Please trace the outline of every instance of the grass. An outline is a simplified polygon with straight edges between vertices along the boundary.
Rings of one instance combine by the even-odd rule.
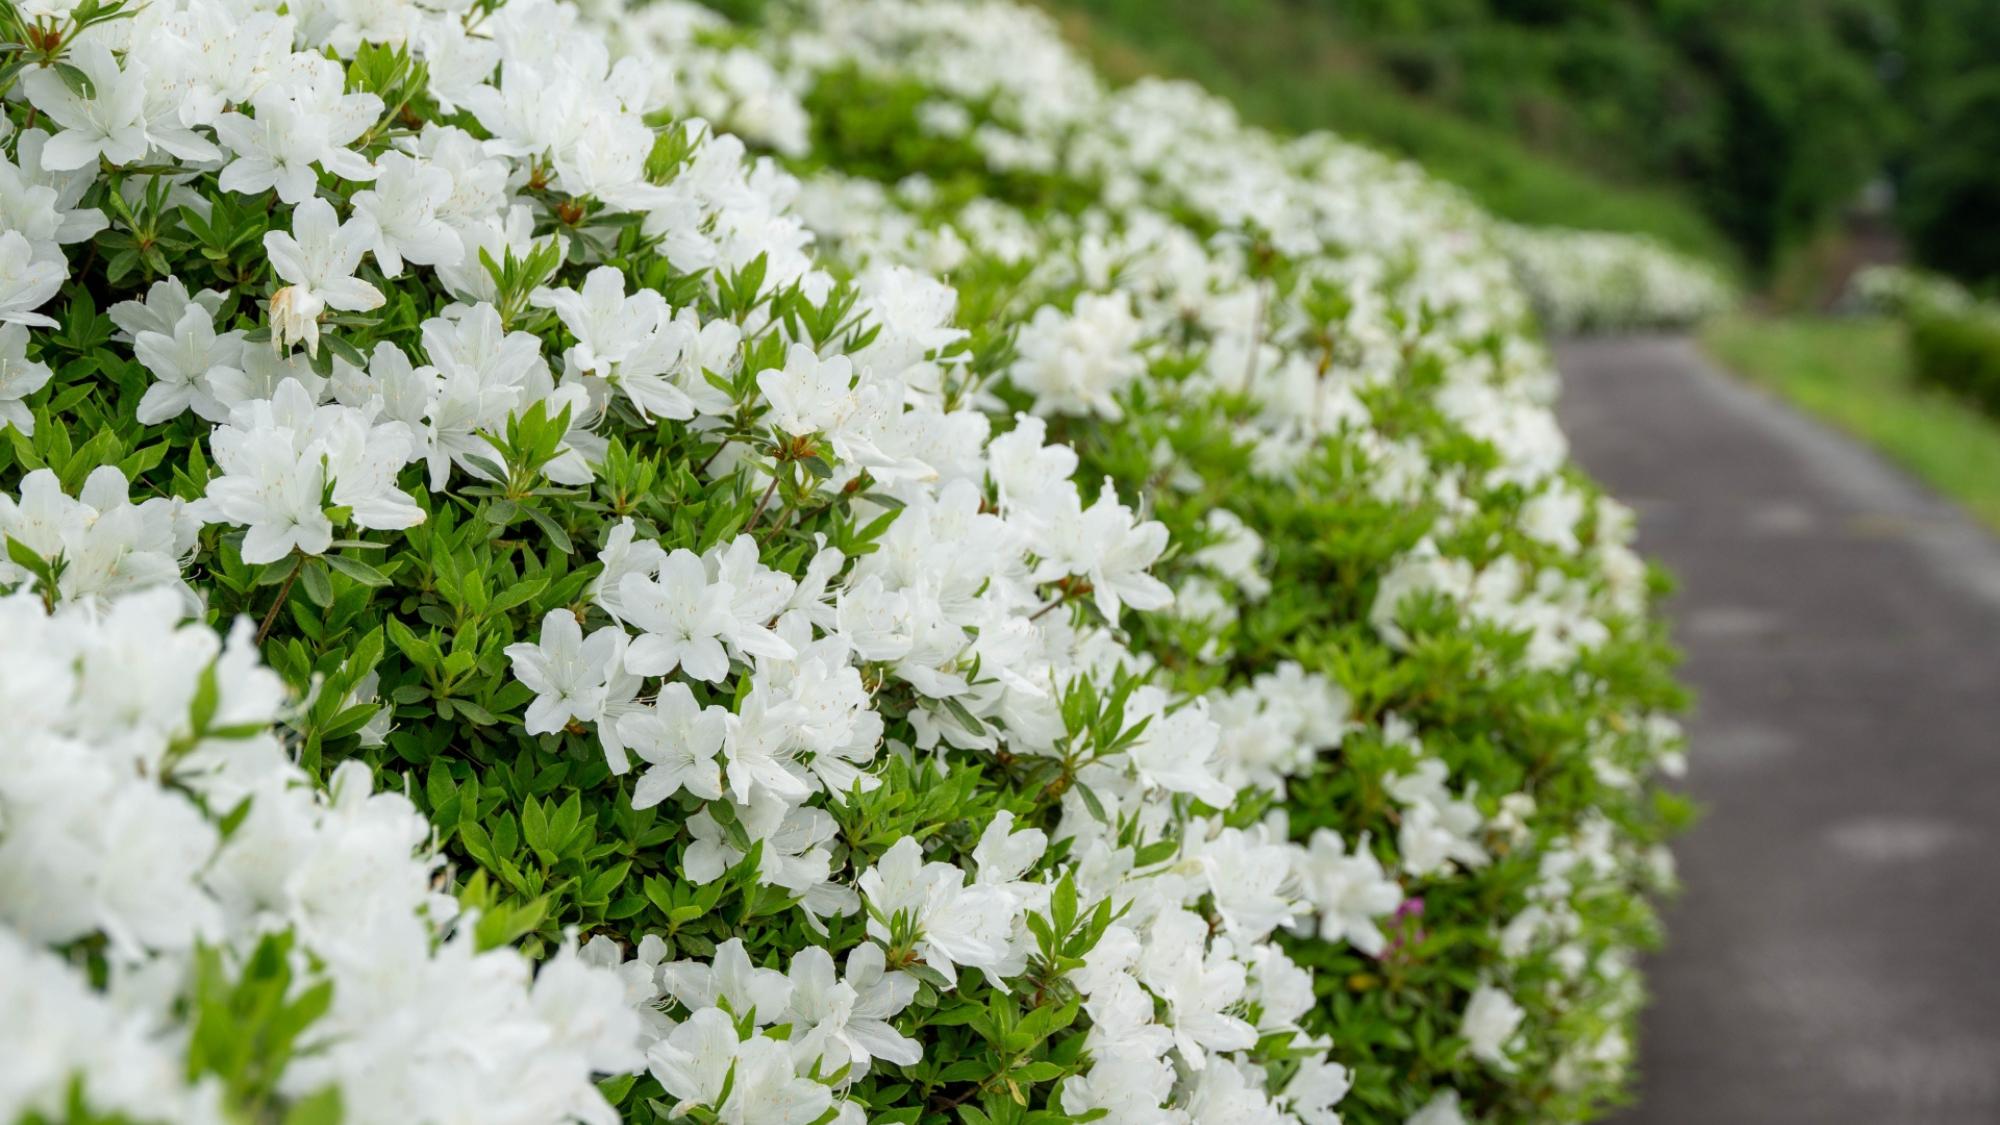
[[[1071,39],[1116,81],[1157,74],[1192,79],[1232,101],[1249,121],[1290,132],[1327,129],[1417,161],[1441,179],[1458,184],[1495,215],[1518,222],[1645,234],[1733,269],[1741,262],[1731,244],[1685,196],[1671,190],[1619,183],[1532,150],[1512,135],[1412,98],[1372,71],[1325,13],[1275,0],[1038,0],[1057,17]]]
[[[2000,423],[1951,395],[1915,384],[1906,337],[1899,323],[1886,319],[1765,318],[1736,314],[1713,321],[1703,329],[1700,339],[1711,356],[1750,381],[1768,388],[1812,414],[1867,443],[1996,530],[2000,530]]]

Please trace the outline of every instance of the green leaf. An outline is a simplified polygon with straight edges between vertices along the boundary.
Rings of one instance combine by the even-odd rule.
[[[299,572],[299,582],[307,597],[315,604],[323,608],[330,607],[333,603],[333,592],[328,572],[320,557],[305,561]]]
[[[343,1112],[340,1091],[337,1086],[331,1086],[296,1102],[287,1110],[282,1120],[284,1125],[340,1125],[343,1118]]]
[[[391,583],[388,576],[370,564],[342,555],[327,555],[322,557],[328,565],[345,576],[365,586],[383,588]]]

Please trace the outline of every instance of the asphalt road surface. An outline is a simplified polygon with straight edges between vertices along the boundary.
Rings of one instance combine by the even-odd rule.
[[[1668,610],[1700,700],[1691,722],[1689,789],[1707,814],[1676,846],[1685,892],[1666,912],[1670,947],[1648,966],[1654,1001],[1642,1024],[1640,1100],[1619,1125],[1975,1125],[2000,1121],[2000,693],[2000,543],[1868,451],[1713,369],[1684,339],[1644,338],[1567,343],[1556,350],[1566,382],[1561,414],[1580,462],[1639,512],[1640,548],[1667,563],[1682,583]]]

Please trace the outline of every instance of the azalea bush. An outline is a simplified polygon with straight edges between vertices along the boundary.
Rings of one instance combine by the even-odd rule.
[[[1090,477],[1143,496],[1179,548],[1153,568],[1176,592],[1172,608],[1133,624],[1135,641],[1186,694],[1220,701],[1239,782],[1283,798],[1282,832],[1302,849],[1292,956],[1316,972],[1320,1002],[1304,1025],[1329,1037],[1356,1084],[1339,1108],[1344,1120],[1570,1120],[1592,1116],[1619,1095],[1639,991],[1628,957],[1654,935],[1643,892],[1671,882],[1660,840],[1685,811],[1648,779],[1680,764],[1669,656],[1647,610],[1658,583],[1630,550],[1631,515],[1575,472],[1549,409],[1555,383],[1505,253],[1506,232],[1413,169],[1323,135],[1284,141],[1244,127],[1226,106],[1184,84],[1105,89],[1037,14],[1010,4],[824,3],[769,10],[755,39],[682,7],[649,6],[622,17],[675,57],[754,50],[772,76],[729,97],[699,84],[712,62],[685,71],[709,114],[792,161],[806,178],[799,205],[829,253],[866,279],[904,270],[942,270],[974,325],[1018,325],[989,360],[989,407],[1010,441],[1062,437]],[[1274,683],[1320,677],[1336,689],[1307,720],[1262,698]],[[1173,1062],[1133,1033],[1119,1037],[1134,1066],[1169,1075]],[[1144,1098],[1105,1103],[1111,1120],[1149,1120]]]
[[[13,726],[0,776],[0,993],[9,1012],[0,1120],[917,1122],[1558,1120],[1589,1115],[1619,1089],[1661,838],[1680,812],[1649,780],[1676,757],[1672,687],[1625,514],[1566,466],[1547,366],[1485,219],[1414,171],[1322,137],[1279,142],[1184,86],[1106,92],[1033,14],[1005,5],[825,3],[797,9],[574,8],[547,0],[267,7],[220,0],[35,0],[5,8],[0,237],[0,693]]]
[[[1643,236],[1507,224],[1498,228],[1500,245],[1513,264],[1547,331],[1558,333],[1584,333],[1681,328],[1734,307],[1738,295],[1726,275],[1712,265]]]

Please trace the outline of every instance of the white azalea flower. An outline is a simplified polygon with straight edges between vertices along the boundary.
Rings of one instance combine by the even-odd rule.
[[[372,284],[353,276],[372,234],[366,225],[357,221],[339,222],[330,203],[316,197],[302,203],[294,210],[292,234],[270,230],[263,239],[274,272],[288,283],[271,297],[274,337],[281,348],[302,340],[310,353],[317,350],[320,318],[326,310],[367,311],[380,307],[385,298]]]
[[[12,425],[25,436],[33,436],[34,418],[24,399],[38,391],[50,381],[52,373],[46,364],[26,359],[27,327],[18,323],[0,323],[0,426]]]

